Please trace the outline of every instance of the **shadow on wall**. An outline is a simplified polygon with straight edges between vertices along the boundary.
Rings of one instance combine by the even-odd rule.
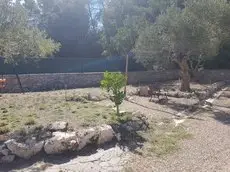
[[[125,71],[125,58],[123,57],[111,57],[107,58],[103,57],[95,58],[76,58],[72,57],[66,58],[55,57],[57,58],[51,58],[45,59],[35,62],[33,61],[29,61],[26,63],[19,64],[16,69],[19,74],[28,74],[49,73],[73,73],[94,72],[102,72],[106,71],[106,70],[111,72],[116,71]],[[3,58],[0,58],[0,74],[15,74],[11,65],[4,64]],[[136,63],[135,59],[130,58],[129,63],[129,71],[144,71],[145,69],[140,63]]]

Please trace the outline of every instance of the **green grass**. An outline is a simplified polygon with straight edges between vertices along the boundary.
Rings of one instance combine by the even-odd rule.
[[[26,126],[35,125],[45,125],[51,123],[55,121],[64,121],[69,122],[69,125],[76,129],[77,128],[87,127],[101,125],[99,124],[111,123],[111,115],[113,112],[112,108],[100,105],[94,102],[87,101],[83,98],[73,96],[67,100],[63,91],[55,91],[53,92],[34,93],[18,94],[3,94],[0,100],[1,107],[0,110],[0,133],[6,133],[11,131],[18,130]]]

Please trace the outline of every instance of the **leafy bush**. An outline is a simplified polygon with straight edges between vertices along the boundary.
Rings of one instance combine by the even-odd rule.
[[[115,104],[117,111],[117,115],[120,115],[119,107],[122,103],[125,97],[125,92],[121,89],[125,86],[126,82],[126,79],[124,75],[120,73],[116,73],[106,72],[105,71],[103,80],[101,82],[101,88],[106,90],[110,95],[110,100],[115,103]]]

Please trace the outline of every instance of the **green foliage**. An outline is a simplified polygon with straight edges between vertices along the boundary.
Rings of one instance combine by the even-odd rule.
[[[200,1],[192,0],[185,3],[185,8],[181,9],[173,6],[168,8],[165,13],[164,13],[159,16],[154,24],[150,24],[140,35],[138,40],[136,46],[137,59],[145,65],[149,64],[149,61],[154,62],[160,62],[160,64],[169,60],[172,60],[179,63],[184,58],[188,60],[195,57],[197,58],[210,56],[214,56],[218,54],[220,46],[230,35],[229,28],[230,22],[229,24],[228,20],[230,13],[230,5],[224,0],[219,1],[215,0],[204,0]]]
[[[126,55],[134,48],[135,42],[137,38],[139,30],[146,24],[146,21],[144,15],[145,9],[144,7],[140,5],[138,6],[136,1],[134,0],[121,0],[113,1],[105,0],[105,4],[106,4],[104,11],[103,20],[104,29],[101,38],[101,42],[104,49],[104,55]]]
[[[102,35],[101,42],[105,51],[104,52],[105,55],[126,55],[130,51],[132,51],[135,45],[137,39],[140,33],[150,23],[154,23],[157,16],[166,11],[168,7],[173,6],[183,8],[183,4],[185,0],[144,0],[140,1],[136,0],[117,0],[115,1],[105,0],[105,4],[103,19],[104,30]]]
[[[5,62],[15,65],[17,65],[19,61],[24,61],[28,58],[39,58],[48,56],[58,51],[60,44],[55,42],[47,36],[45,32],[40,31],[37,27],[34,27],[30,25],[28,16],[27,12],[24,8],[21,3],[17,1],[14,3],[10,1],[0,0],[0,56],[3,56],[5,58]]]
[[[218,55],[220,49],[224,42],[228,40],[230,36],[230,24],[229,20],[230,14],[230,4],[224,0],[190,0],[185,2],[183,8],[179,8],[174,3],[158,16],[154,24],[150,23],[139,35],[135,48],[137,60],[147,67],[156,64],[160,66],[172,61],[178,64],[181,70],[181,91],[190,91],[190,74],[199,67],[203,61],[207,60],[207,57],[212,57]],[[193,66],[194,62],[196,63],[196,67]]]
[[[124,75],[120,73],[115,73],[105,72],[104,74],[104,78],[101,82],[101,88],[104,89],[109,93],[110,93],[110,97],[111,101],[115,103],[115,105],[117,108],[117,115],[119,115],[120,114],[119,109],[119,105],[121,105],[125,97],[125,95],[124,91],[120,90],[125,86],[126,82],[126,79]]]

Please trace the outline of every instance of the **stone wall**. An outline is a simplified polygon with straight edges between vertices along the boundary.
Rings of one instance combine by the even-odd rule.
[[[103,73],[59,73],[55,74],[24,74],[19,76],[23,87],[25,91],[42,91],[47,90],[62,89],[66,88],[70,89],[74,88],[95,87],[99,86],[101,81],[103,77]],[[142,72],[130,72],[129,75],[128,83],[131,84],[139,84],[164,81],[178,79],[178,71],[158,72],[148,71],[144,71]],[[15,75],[7,75],[3,76],[7,79],[6,87],[1,91],[5,92],[20,92],[19,84]]]
[[[28,74],[20,75],[20,79],[23,87],[25,91],[42,91],[47,90],[62,89],[66,88],[70,89],[74,88],[95,87],[99,86],[101,81],[103,77],[103,73],[58,73],[56,74]],[[129,72],[128,84],[139,84],[159,82],[179,79],[179,72],[176,70],[170,70],[172,71],[156,72],[152,71],[134,72]],[[196,74],[196,80],[200,82],[209,83],[214,83],[214,82],[230,80],[230,70],[205,70]],[[7,80],[6,87],[1,91],[5,92],[20,92],[19,85],[17,79],[15,75],[6,75],[4,76]]]
[[[196,73],[195,77],[198,82],[203,83],[209,83],[207,84],[221,81],[230,81],[230,70],[204,70],[198,73]]]

